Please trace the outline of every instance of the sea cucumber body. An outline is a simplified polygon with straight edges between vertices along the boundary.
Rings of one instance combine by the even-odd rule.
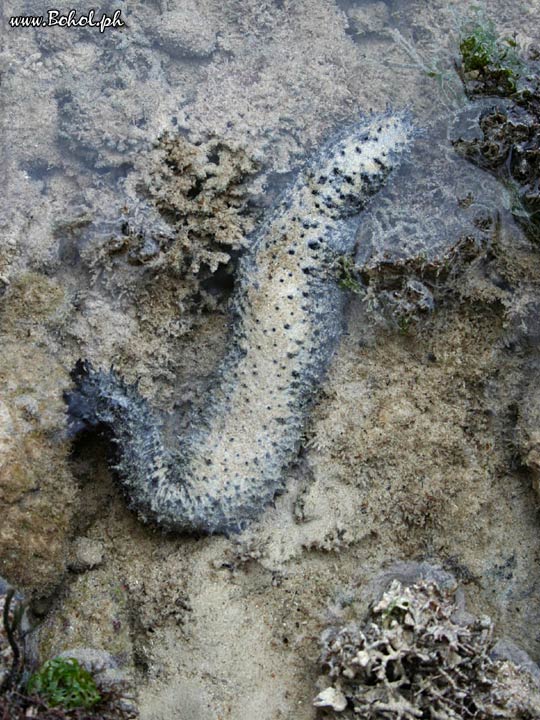
[[[86,363],[80,363],[74,374],[76,388],[68,397],[71,422],[76,430],[81,424],[106,426],[112,436],[118,452],[118,474],[132,505],[144,519],[171,531],[232,532],[240,530],[270,502],[283,483],[283,471],[297,453],[306,413],[312,396],[327,367],[342,330],[344,297],[331,266],[337,257],[352,252],[358,223],[358,214],[370,196],[380,188],[413,134],[405,115],[388,113],[371,117],[334,138],[303,169],[274,212],[252,240],[248,253],[242,258],[233,303],[233,321],[229,345],[205,407],[178,448],[165,448],[159,423],[143,398],[114,372],[95,371]]]

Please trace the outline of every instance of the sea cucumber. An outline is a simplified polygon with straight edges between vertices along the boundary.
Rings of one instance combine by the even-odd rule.
[[[304,420],[313,394],[325,372],[342,330],[344,295],[333,267],[337,258],[353,252],[360,213],[369,198],[380,189],[415,134],[407,114],[388,112],[368,117],[334,136],[302,170],[267,220],[251,239],[249,249],[240,261],[232,308],[233,319],[228,349],[206,404],[177,448],[167,447],[159,420],[134,385],[129,385],[114,371],[94,370],[88,362],[79,362],[73,373],[76,388],[66,395],[72,431],[99,425],[109,432],[117,451],[117,471],[130,503],[143,520],[175,532],[233,533],[241,530],[264,509],[283,485],[283,472],[298,451]]]

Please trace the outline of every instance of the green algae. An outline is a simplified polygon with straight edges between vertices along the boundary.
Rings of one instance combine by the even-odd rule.
[[[517,52],[518,45],[514,37],[502,37],[497,31],[493,21],[478,14],[475,19],[464,26],[459,46],[462,63],[462,69],[466,80],[474,80],[473,94],[491,94],[510,95],[517,91],[517,84],[523,70],[523,64]]]
[[[40,695],[53,707],[59,706],[67,710],[73,710],[77,708],[89,708],[94,706],[102,699],[92,675],[74,658],[64,658],[58,657],[45,662],[41,668],[29,678],[28,691]]]

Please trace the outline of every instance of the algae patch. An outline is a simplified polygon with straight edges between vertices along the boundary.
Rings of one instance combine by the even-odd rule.
[[[60,706],[66,710],[73,710],[79,708],[90,708],[94,706],[100,701],[101,697],[94,680],[89,672],[79,664],[75,658],[62,658],[58,657],[45,662],[39,670],[30,677],[28,684],[28,692],[40,694],[51,707]]]
[[[515,37],[503,37],[497,31],[492,19],[479,15],[464,25],[459,46],[462,60],[461,70],[470,92],[474,94],[495,94],[508,95],[516,91],[518,81],[524,68],[517,51],[518,46]]]

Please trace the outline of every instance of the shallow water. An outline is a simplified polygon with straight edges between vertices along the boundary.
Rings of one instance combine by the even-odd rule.
[[[186,718],[313,718],[318,636],[333,598],[353,582],[375,577],[383,563],[400,558],[428,559],[452,570],[463,583],[474,611],[492,614],[501,635],[510,636],[538,660],[538,520],[530,476],[517,459],[516,417],[538,353],[520,341],[521,310],[536,284],[534,252],[508,218],[505,189],[454,153],[449,139],[470,130],[477,111],[469,107],[453,66],[459,17],[468,17],[473,3],[304,1],[296,2],[169,2],[120,4],[127,27],[115,32],[54,28],[5,30],[3,55],[5,66],[1,103],[5,184],[1,205],[0,263],[2,336],[0,400],[10,419],[0,437],[3,525],[0,574],[53,603],[43,635],[44,655],[78,645],[110,648],[136,676],[144,719],[168,718],[180,704]],[[472,235],[483,252],[466,268],[449,296],[436,296],[435,310],[401,333],[353,296],[346,335],[314,409],[298,466],[290,470],[286,492],[245,535],[233,538],[170,538],[142,526],[128,510],[109,473],[101,444],[89,440],[74,459],[69,457],[62,396],[75,360],[85,356],[105,368],[113,363],[160,408],[181,410],[200,403],[226,340],[229,284],[216,283],[212,301],[200,289],[214,275],[207,264],[195,273],[188,261],[202,247],[174,243],[176,229],[153,207],[148,188],[164,160],[154,143],[165,133],[182,133],[194,144],[214,135],[231,148],[228,183],[242,164],[239,147],[258,163],[258,172],[243,172],[244,218],[256,222],[300,163],[337,125],[387,105],[408,108],[423,131],[405,167],[366,212],[355,261],[378,279],[379,264],[417,256],[434,263],[464,235]],[[523,45],[537,39],[538,9],[524,2],[490,2],[489,12],[504,34],[517,30]],[[104,543],[104,560],[100,567],[78,575],[65,571],[74,536]],[[163,235],[162,251],[146,263],[133,260],[124,246],[126,224],[150,242]],[[222,272],[234,273],[237,246],[227,242],[202,248]],[[497,228],[495,251],[492,232],[474,223],[482,212]],[[3,21],[22,10],[6,2]],[[27,2],[24,12],[41,13],[40,2]]]

